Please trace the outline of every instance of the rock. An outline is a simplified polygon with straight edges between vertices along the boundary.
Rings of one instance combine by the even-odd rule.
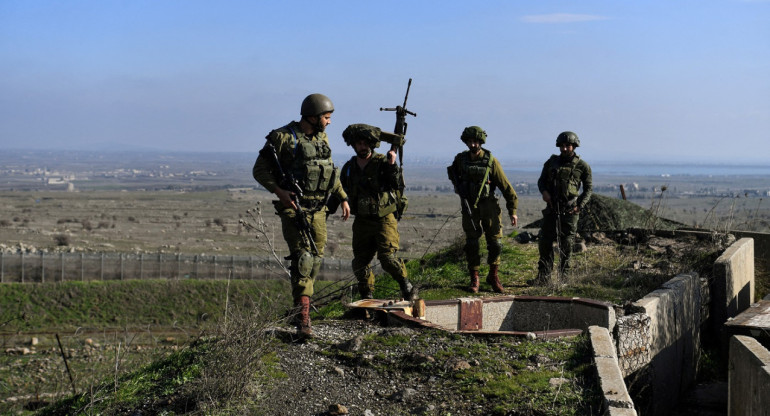
[[[451,358],[446,362],[445,366],[448,370],[453,371],[460,371],[470,369],[471,367],[470,363],[464,360],[455,358]]]
[[[340,415],[346,415],[349,413],[347,407],[341,404],[333,404],[328,406],[328,413],[335,416]]]
[[[537,338],[536,334],[532,332],[528,332],[526,335],[527,340],[535,340]]]
[[[340,345],[340,348],[345,351],[352,352],[359,351],[362,345],[363,341],[363,335],[359,335],[355,337]]]
[[[549,381],[550,386],[553,387],[557,387],[565,383],[569,382],[569,380],[565,378],[561,377],[557,378],[551,378]]]
[[[401,402],[405,402],[409,401],[414,398],[417,394],[417,390],[410,388],[406,388],[397,392],[390,396],[390,400]]]

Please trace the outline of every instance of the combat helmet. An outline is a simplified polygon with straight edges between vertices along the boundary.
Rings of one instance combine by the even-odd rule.
[[[465,142],[470,139],[477,139],[481,144],[485,144],[487,136],[487,134],[481,127],[475,126],[469,126],[464,129],[461,135],[461,141]]]
[[[580,143],[578,136],[574,132],[568,131],[564,131],[557,136],[556,143],[557,148],[563,144],[570,144],[575,147],[579,147]]]
[[[343,138],[346,144],[350,146],[354,146],[355,142],[362,139],[366,141],[372,149],[379,147],[380,143],[381,129],[377,127],[365,124],[352,124],[347,126],[342,133]]]
[[[333,102],[328,97],[322,94],[315,93],[307,96],[303,101],[301,107],[301,115],[314,117],[322,114],[334,112]]]

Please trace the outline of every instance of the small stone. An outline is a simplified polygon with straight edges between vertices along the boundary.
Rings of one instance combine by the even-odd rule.
[[[557,387],[570,381],[565,378],[561,377],[558,378],[551,378],[549,381],[549,383],[551,387]]]
[[[341,404],[333,404],[328,406],[328,413],[335,416],[340,415],[346,415],[349,413],[347,407]]]

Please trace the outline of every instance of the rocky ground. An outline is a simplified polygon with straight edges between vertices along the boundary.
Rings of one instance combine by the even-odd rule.
[[[266,415],[420,415],[482,415],[497,414],[530,415],[542,414],[525,403],[515,410],[499,410],[497,398],[471,394],[463,386],[465,376],[473,367],[486,367],[488,360],[524,360],[528,363],[521,371],[556,368],[563,364],[552,360],[547,354],[534,353],[524,358],[512,348],[498,356],[489,356],[490,350],[478,345],[479,338],[432,334],[427,343],[417,337],[418,331],[407,328],[379,326],[368,321],[354,320],[328,320],[314,323],[315,338],[305,342],[298,342],[294,337],[292,329],[278,328],[273,330],[275,337],[284,344],[277,349],[279,366],[285,377],[271,380],[263,386],[257,412]],[[577,383],[561,378],[552,378],[550,387],[557,395],[562,383]],[[478,353],[470,357],[446,352],[473,350]],[[393,338],[410,340],[402,343],[393,342]],[[527,341],[509,339],[505,342],[519,343]],[[372,348],[373,343],[377,343],[380,347]],[[472,384],[480,381],[465,380]]]

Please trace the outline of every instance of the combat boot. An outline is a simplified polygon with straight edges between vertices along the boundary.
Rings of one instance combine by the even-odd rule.
[[[358,286],[358,290],[362,300],[365,299],[372,299],[373,297],[373,293],[372,288],[369,284],[365,282],[366,283],[359,283]]]
[[[497,293],[503,293],[504,290],[498,276],[498,271],[499,265],[490,265],[490,269],[486,281],[488,283],[492,286],[493,291]]]
[[[479,281],[480,280],[479,275],[479,271],[477,270],[472,270],[470,273],[470,286],[469,288],[470,292],[474,293],[478,293],[480,284]]]
[[[527,280],[527,285],[532,286],[545,286],[550,282],[551,278],[551,271],[539,270],[536,278]]]
[[[400,288],[403,299],[410,302],[415,300],[416,296],[416,288],[406,279],[405,279],[399,283]]]
[[[298,303],[298,308],[299,310],[297,324],[297,333],[300,337],[304,339],[308,338],[312,338],[313,334],[311,327],[310,316],[309,317],[310,305],[310,298],[307,296],[300,296]]]

